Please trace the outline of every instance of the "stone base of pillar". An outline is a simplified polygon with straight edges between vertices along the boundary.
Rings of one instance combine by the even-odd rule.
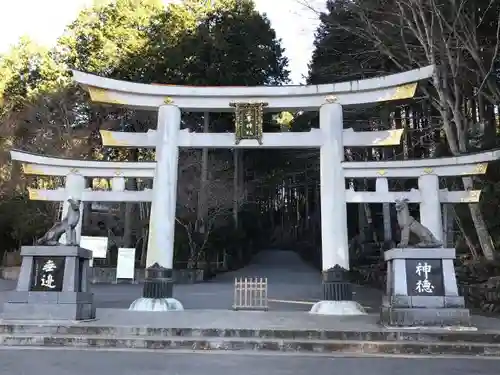
[[[323,272],[323,279],[322,283],[323,293],[323,300],[318,302],[313,305],[310,311],[311,314],[328,315],[365,315],[366,311],[359,303],[352,301],[353,297],[352,285],[349,281],[349,271],[337,265]]]
[[[157,262],[150,267],[146,268],[145,273],[145,277],[143,289],[143,298],[159,299],[166,298],[172,298],[173,294],[173,285],[172,270],[160,266]]]
[[[326,315],[346,316],[347,315],[366,315],[365,309],[358,303],[354,301],[319,301],[313,305],[310,311],[311,314]]]
[[[352,289],[352,285],[349,280],[349,271],[345,269],[338,265],[323,272],[323,300],[328,301],[352,301],[353,294]]]
[[[129,310],[132,311],[152,311],[156,312],[175,311],[183,311],[184,309],[180,301],[173,298],[162,298],[158,299],[150,298],[140,298],[131,303]]]
[[[380,314],[380,321],[383,325],[403,327],[428,326],[471,326],[470,311],[465,307],[464,298],[458,295],[458,291],[453,261],[455,257],[455,248],[399,248],[386,251],[384,255],[388,267],[386,294],[383,298]]]
[[[145,279],[143,289],[143,296],[133,302],[129,308],[129,310],[138,311],[180,311],[184,310],[182,304],[177,300],[173,298],[173,285],[172,270],[163,267],[156,263],[149,267],[145,271]]]

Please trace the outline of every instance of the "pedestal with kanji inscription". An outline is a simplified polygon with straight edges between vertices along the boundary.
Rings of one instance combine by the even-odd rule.
[[[459,296],[453,261],[455,257],[455,248],[397,248],[385,252],[384,256],[387,263],[387,277],[386,290],[381,309],[380,319],[382,324],[393,326],[445,326],[470,325],[470,312],[465,306],[463,297]]]
[[[92,257],[92,251],[75,246],[60,245],[58,246],[25,246],[21,248],[22,263],[16,290],[10,293],[8,300],[3,307],[2,319],[11,320],[86,320],[95,318],[95,308],[93,304],[93,296],[89,289],[88,276],[89,261]]]

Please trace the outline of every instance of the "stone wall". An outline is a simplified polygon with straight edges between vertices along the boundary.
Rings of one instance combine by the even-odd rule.
[[[204,271],[200,269],[182,269],[180,270],[173,270],[173,279],[176,284],[190,284],[204,281]],[[92,284],[105,283],[114,283],[116,280],[116,268],[106,267],[92,267],[90,270],[90,281]],[[145,269],[135,269],[135,274],[134,281],[141,284],[144,280],[145,274]]]
[[[200,269],[184,269],[180,270],[174,270],[173,273],[174,282],[177,284],[188,284],[200,282],[204,281],[204,271]],[[116,282],[116,268],[106,267],[92,267],[90,270],[90,283],[95,284],[105,283],[110,284]],[[20,267],[4,267],[0,269],[0,278],[11,280],[17,280],[20,271]],[[144,280],[144,269],[136,269],[134,283],[142,283]]]

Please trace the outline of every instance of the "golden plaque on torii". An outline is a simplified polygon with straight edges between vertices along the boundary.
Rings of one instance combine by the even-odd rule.
[[[263,108],[269,104],[267,103],[251,103],[247,102],[245,103],[230,103],[230,106],[235,107],[235,145],[239,144],[242,139],[256,139],[260,145],[262,145],[263,127]]]

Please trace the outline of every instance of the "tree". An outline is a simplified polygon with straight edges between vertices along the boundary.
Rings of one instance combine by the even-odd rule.
[[[394,67],[387,58],[381,55],[377,49],[373,47],[371,41],[361,38],[351,31],[351,28],[362,28],[363,24],[357,15],[352,9],[352,0],[339,0],[335,1],[327,1],[327,12],[318,13],[320,24],[315,35],[314,48],[309,69],[308,84],[320,84],[368,78],[394,72]],[[308,3],[304,2],[305,7],[312,8]]]
[[[288,78],[287,61],[279,42],[267,19],[255,11],[253,2],[229,0],[209,1],[185,1],[180,4],[169,4],[165,9],[154,1],[119,0],[85,10],[68,28],[59,42],[60,59],[71,67],[113,78],[149,83],[162,83],[191,85],[254,85],[286,82]],[[94,133],[102,126],[129,131],[145,131],[155,125],[155,116],[145,112],[113,110],[96,107],[100,118],[89,121],[96,126]],[[210,114],[211,130],[222,131],[234,128],[232,116],[228,114]],[[201,114],[183,114],[183,125],[197,131],[202,123]],[[214,152],[210,158],[220,159],[220,163],[229,163],[225,153]],[[131,150],[125,160],[136,160],[142,157],[137,150]],[[180,167],[185,169],[188,160],[181,156]],[[106,157],[117,157],[116,151],[107,153]],[[132,5],[141,10],[135,12],[128,11]],[[213,215],[214,211],[209,202],[209,215]],[[199,195],[201,187],[197,185]],[[179,186],[184,183],[181,178]],[[127,33],[133,27],[133,32]]]
[[[161,0],[117,0],[94,5],[81,11],[76,19],[66,29],[64,33],[59,39],[57,49],[61,60],[68,66],[74,69],[105,76],[120,79],[134,78],[140,81],[141,62],[138,58],[151,42],[149,34],[154,26],[155,20],[165,11]]]
[[[367,44],[367,51],[374,50],[389,71],[403,71],[431,64],[436,66],[431,85],[423,88],[434,108],[438,111],[448,147],[452,155],[460,155],[473,149],[470,135],[476,129],[483,129],[483,139],[493,138],[495,121],[487,117],[486,102],[497,105],[499,97],[496,68],[498,59],[500,23],[498,18],[500,2],[495,0],[487,1],[482,7],[468,0],[358,0],[356,1],[328,1],[329,15],[322,15],[323,29],[327,29],[326,35],[334,35],[337,31],[359,42],[354,50],[359,67],[361,62],[359,45]],[[494,250],[492,241],[478,205],[470,203],[469,208],[484,255],[488,259],[494,259]],[[474,185],[471,177],[462,178],[465,189],[471,189]],[[326,40],[326,36],[320,33],[320,42]],[[323,52],[315,54],[317,61]],[[352,22],[345,22],[346,18],[352,18]]]
[[[0,175],[0,195],[10,194],[17,188],[20,182],[20,173],[12,173],[12,166],[8,152],[13,147],[21,147],[36,152],[42,152],[49,148],[55,147],[62,152],[67,145],[61,139],[68,140],[61,136],[61,130],[70,128],[74,123],[69,119],[71,110],[67,105],[64,94],[51,97],[46,95],[50,93],[64,91],[69,79],[64,73],[64,67],[55,61],[50,51],[38,45],[27,38],[21,38],[18,44],[12,47],[0,60]]]
[[[255,9],[253,1],[234,1],[231,7],[210,12],[197,27],[192,35],[187,34],[181,44],[181,56],[184,57],[183,71],[189,75],[184,77],[192,84],[243,85],[279,84],[288,82],[287,59],[274,31],[271,27],[270,22],[266,17],[259,14]],[[195,58],[188,59],[188,55]]]
[[[5,114],[10,110],[23,103],[27,100],[31,100],[42,94],[54,91],[65,85],[68,81],[68,77],[64,76],[64,67],[55,61],[50,50],[40,46],[27,37],[22,37],[17,44],[12,47],[7,53],[0,57],[0,114]]]
[[[78,157],[86,151],[81,139],[85,137],[75,110],[77,103],[81,103],[81,96],[78,91],[68,87],[69,79],[64,67],[54,59],[51,51],[38,45],[27,38],[21,38],[19,42],[0,58],[0,163],[0,226],[2,230],[2,250],[16,249],[21,244],[32,243],[33,238],[40,234],[54,219],[55,205],[44,202],[29,202],[26,187],[53,188],[62,182],[55,178],[36,178],[24,176],[20,169],[19,163],[11,163],[9,152],[13,147],[32,152],[55,154],[72,157]],[[12,218],[12,212],[18,213]]]
[[[209,154],[208,167],[208,182],[205,187],[207,199],[205,203],[206,215],[204,219],[204,232],[199,232],[197,223],[198,197],[202,188],[200,177],[202,169],[202,154],[196,150],[181,152],[178,184],[177,221],[184,229],[187,236],[189,249],[188,267],[193,269],[204,254],[211,235],[215,228],[227,225],[227,221],[232,219],[230,215],[234,207],[234,197],[239,207],[245,203],[243,193],[238,192],[241,196],[234,195],[232,182],[234,170],[231,163],[214,153]]]
[[[43,50],[29,43],[0,60],[0,97],[11,98],[2,104],[3,114],[0,124],[2,155],[5,161],[12,146],[39,153],[106,160],[152,160],[154,152],[136,149],[128,150],[108,150],[101,147],[99,132],[101,128],[125,131],[145,131],[156,126],[156,113],[109,107],[89,102],[87,94],[70,83],[68,68],[76,69],[112,78],[148,83],[174,83],[188,85],[240,85],[279,84],[288,80],[287,62],[280,44],[267,19],[256,12],[252,1],[220,0],[207,1],[191,0],[165,6],[161,0],[116,0],[95,2],[93,6],[83,10],[67,28],[53,50]],[[229,152],[216,151],[209,154],[209,170],[214,181],[209,182],[208,220],[211,229],[219,222],[233,202],[214,201],[215,197],[223,197],[220,187],[232,179],[227,168],[231,165]],[[196,194],[200,157],[195,150],[180,156],[180,169],[188,171],[189,178],[180,174],[179,192],[185,191],[184,187],[194,185]],[[54,187],[59,181],[23,180],[20,186],[9,178],[22,173],[11,173],[10,166],[2,171],[2,180],[16,186],[15,195],[25,190],[25,183],[51,183]],[[234,128],[231,114],[211,114],[211,128],[220,131]],[[180,221],[187,225],[193,220],[192,209],[181,192],[179,197]],[[183,114],[183,125],[195,130],[201,128],[201,115]],[[132,180],[127,189],[134,189],[143,182]],[[206,66],[224,67],[218,70],[214,68],[204,75]],[[127,210],[126,219],[139,216]],[[197,249],[193,253],[193,259],[204,252]],[[136,211],[147,213],[142,204]],[[144,220],[137,220],[135,224],[144,224]],[[6,103],[18,103],[17,108]],[[147,238],[147,230],[142,237]]]

